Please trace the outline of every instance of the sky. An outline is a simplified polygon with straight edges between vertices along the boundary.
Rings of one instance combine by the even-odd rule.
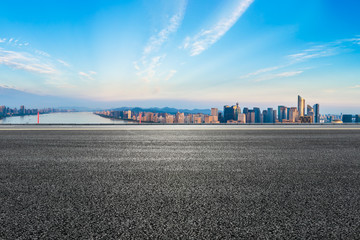
[[[194,0],[106,0],[69,1],[41,0],[24,1],[2,0],[0,10],[0,87],[18,90],[34,94],[82,100],[82,104],[98,102],[105,107],[115,103],[119,107],[124,105],[185,107],[193,108],[232,105],[239,101],[241,107],[275,107],[279,105],[296,106],[297,95],[304,97],[309,105],[320,103],[321,112],[335,113],[346,112],[360,113],[360,17],[360,1],[356,0]]]

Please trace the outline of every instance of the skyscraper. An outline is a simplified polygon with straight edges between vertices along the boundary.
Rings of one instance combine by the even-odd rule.
[[[274,120],[274,112],[273,108],[268,108],[267,111],[267,123],[272,123],[276,122]],[[265,116],[264,117],[265,119]]]
[[[236,105],[231,106],[231,107],[227,105],[225,106],[224,107],[224,121],[227,122],[229,120],[237,120],[238,114],[241,113],[241,110],[237,102]]]
[[[293,123],[298,121],[299,120],[298,111],[296,107],[292,107],[290,108],[289,109],[289,122],[292,122]]]
[[[253,108],[255,115],[255,123],[261,123],[261,113],[260,108],[256,107]]]
[[[309,105],[307,105],[307,116],[310,116],[311,117],[311,121],[313,124],[314,120],[314,112],[313,108]]]
[[[25,109],[24,105],[21,105],[20,108],[20,113],[19,111],[20,115],[25,115]]]
[[[279,122],[283,122],[284,120],[288,120],[287,115],[287,107],[283,106],[279,106],[278,108],[279,110],[278,115],[279,113]]]
[[[352,118],[354,117],[350,114],[344,114],[343,116],[342,114],[342,119],[343,123],[352,123]]]
[[[358,114],[359,115],[355,115],[355,123],[360,123],[360,115]]]
[[[247,107],[244,107],[243,112],[245,114],[247,114],[249,110]]]
[[[315,104],[313,107],[314,111],[314,123],[320,123],[320,115],[319,108],[319,104]]]
[[[238,114],[242,113],[241,112],[241,108],[240,108],[238,103],[237,102],[235,106],[233,106],[234,110],[234,117],[235,115],[234,120],[238,120]]]
[[[268,111],[267,110],[263,110],[263,115],[262,113],[263,119],[263,123],[268,123]]]
[[[303,98],[299,95],[298,96],[298,108],[299,116],[304,116],[305,114],[305,99]]]
[[[225,105],[224,108],[224,120],[225,124],[228,120],[235,120],[235,117],[234,108],[227,105]]]

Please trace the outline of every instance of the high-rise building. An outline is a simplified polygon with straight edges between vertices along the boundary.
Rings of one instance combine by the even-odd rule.
[[[299,116],[298,109],[296,107],[292,107],[290,108],[289,109],[289,122],[293,123],[298,121],[299,120]]]
[[[277,117],[276,119],[277,115],[277,110],[273,110],[273,123],[276,123],[277,121]]]
[[[0,116],[5,116],[6,114],[6,106],[0,106]]]
[[[131,110],[127,110],[129,111],[124,111],[124,115],[125,119],[131,119],[132,117]]]
[[[269,123],[273,123],[275,122],[274,117],[274,112],[273,108],[268,108],[267,111],[267,121],[265,122]],[[264,118],[265,120],[265,117]]]
[[[238,120],[238,114],[242,113],[241,112],[241,108],[240,108],[238,103],[237,102],[235,106],[233,106],[234,110],[234,120]]]
[[[299,116],[304,116],[305,114],[305,99],[303,98],[299,95],[298,96],[298,108]]]
[[[20,110],[19,114],[21,115],[25,115],[25,109],[24,105],[22,105],[20,106]]]
[[[313,108],[309,105],[307,105],[307,116],[310,116],[311,118],[311,123],[315,122],[314,121],[314,112]]]
[[[246,115],[246,123],[255,123],[255,114],[254,110],[248,110],[247,114]]]
[[[213,123],[218,123],[219,118],[218,117],[219,112],[218,114],[218,108],[211,108],[211,117],[210,122]]]
[[[278,117],[279,122],[283,122],[287,120],[288,120],[287,115],[287,107],[283,106],[279,106],[279,111],[278,115],[279,113],[279,119]]]
[[[314,111],[314,123],[320,123],[320,115],[319,104],[315,104],[313,107]]]
[[[360,115],[358,114],[359,115],[355,115],[355,123],[360,123]]]
[[[225,124],[228,120],[235,120],[234,111],[233,107],[231,107],[227,105],[225,106],[224,107],[224,120]]]
[[[172,123],[170,124],[174,123],[174,115],[168,114],[167,113],[165,119],[166,123]]]
[[[183,124],[185,120],[184,113],[182,113],[178,112],[175,117],[175,123],[178,123]]]
[[[309,113],[313,112],[313,108],[309,105],[307,105],[307,115],[309,115]]]
[[[249,110],[247,107],[244,107],[243,112],[245,114],[247,114]]]
[[[280,123],[282,118],[282,117],[280,109],[281,108],[286,107],[284,106],[280,105],[282,106],[278,106],[278,119]]]
[[[239,113],[238,116],[238,122],[241,123],[246,123],[246,114],[242,113]]]
[[[255,123],[259,123],[263,122],[261,120],[261,113],[260,108],[256,107],[253,108],[255,115]]]
[[[343,116],[342,114],[342,119],[343,123],[352,123],[352,117],[354,117],[350,114],[344,114]]]
[[[263,110],[262,117],[263,115],[263,123],[268,123],[268,115],[267,110]]]
[[[226,122],[230,120],[237,120],[238,114],[241,113],[241,110],[238,104],[238,103],[235,105],[231,106],[231,107],[227,105],[225,106],[224,107],[224,121]]]
[[[211,116],[218,116],[218,108],[211,108]]]

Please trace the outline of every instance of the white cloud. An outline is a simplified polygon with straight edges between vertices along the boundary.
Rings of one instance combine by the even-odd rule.
[[[360,88],[360,85],[354,85],[356,86],[352,86],[349,88],[355,89],[356,88]]]
[[[3,64],[16,69],[19,69],[42,74],[53,74],[57,72],[57,71],[51,63],[40,60],[42,59],[37,58],[30,54],[29,53],[21,52],[10,51],[0,48],[0,64]]]
[[[88,73],[83,72],[79,72],[78,74],[83,77],[84,77],[88,80],[95,80],[93,76],[97,74],[97,73],[93,71],[89,71]]]
[[[170,35],[171,34],[177,31],[183,19],[187,3],[187,1],[183,0],[179,10],[176,14],[171,17],[169,21],[169,24],[157,34],[151,37],[150,38],[148,43],[144,49],[144,55],[150,54],[154,51],[158,50],[165,41],[167,41]]]
[[[239,77],[241,79],[254,78],[258,76],[254,81],[261,81],[268,80],[280,77],[294,76],[302,73],[304,71],[286,72],[278,74],[264,74],[266,73],[270,73],[275,71],[281,69],[304,62],[309,61],[313,59],[333,56],[341,53],[348,49],[354,48],[353,44],[357,44],[360,43],[360,38],[352,38],[350,39],[343,39],[328,43],[315,45],[310,48],[305,49],[298,52],[286,56],[287,62],[281,65],[265,68],[260,69],[256,71],[243,75]]]
[[[171,79],[177,72],[176,70],[170,70],[170,71],[166,77],[165,76],[165,81],[167,81]]]
[[[274,76],[278,77],[290,77],[298,75],[304,72],[302,71],[294,71],[290,72],[285,72],[279,73]]]
[[[143,80],[147,82],[154,79],[158,76],[158,69],[166,56],[166,54],[160,54],[158,53],[163,45],[169,38],[171,34],[175,33],[178,29],[184,17],[185,12],[187,3],[187,0],[182,0],[179,8],[176,14],[173,15],[170,19],[167,26],[160,31],[155,35],[151,36],[148,42],[143,51],[143,54],[140,60],[133,62],[134,67],[137,72],[136,74]]]
[[[269,74],[261,76],[253,80],[255,82],[267,81],[268,80],[284,78],[291,77],[298,75],[304,72],[302,71],[290,71],[288,72],[284,72],[273,74]]]
[[[294,62],[294,63],[301,62],[312,59],[317,58],[332,56],[337,54],[337,48],[335,47],[328,47],[322,46],[318,48],[316,48],[306,49],[299,53],[293,54],[287,56],[290,60]]]
[[[0,43],[2,43],[6,42],[6,38],[2,38],[2,40],[0,37]]]
[[[67,67],[70,67],[70,64],[60,59],[57,59],[58,62]]]
[[[240,0],[238,6],[227,16],[223,18],[218,22],[212,28],[208,29],[204,29],[192,38],[188,37],[185,39],[183,47],[185,49],[189,49],[191,57],[192,56],[198,55],[207,49],[221,38],[238,20],[253,2],[255,0]]]
[[[39,50],[35,50],[35,53],[42,56],[49,57],[50,57],[50,54],[47,53],[43,51]]]
[[[158,55],[160,56],[155,56],[150,59],[151,60],[144,59],[142,60],[142,64],[144,67],[142,70],[138,71],[137,75],[142,79],[147,82],[155,78],[156,73],[156,69],[159,67],[166,56],[167,55]],[[136,64],[138,63],[135,63],[135,67],[136,69]]]
[[[272,67],[260,69],[254,72],[249,73],[240,77],[242,79],[248,78],[262,74],[268,72],[276,70],[283,67],[284,66],[275,66],[273,67]]]

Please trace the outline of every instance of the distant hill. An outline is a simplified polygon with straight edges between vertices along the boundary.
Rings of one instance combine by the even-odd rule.
[[[110,102],[100,102],[88,100],[53,96],[47,95],[40,95],[26,92],[18,90],[8,87],[4,86],[0,86],[0,106],[3,105],[13,108],[18,108],[23,105],[27,108],[47,108],[68,109],[72,109],[78,111],[96,111],[105,109],[122,111],[130,109],[135,112],[147,112],[164,113],[175,114],[179,112],[194,114],[200,113],[205,114],[210,114],[210,109],[181,109],[166,107],[161,108],[157,107],[144,108],[138,107],[124,107],[116,108],[102,107],[105,106],[119,106],[127,104],[131,105],[135,105],[150,104],[144,101],[141,102],[137,101],[132,101],[124,102],[126,101]],[[181,104],[181,102],[177,102],[177,104]],[[159,104],[163,104],[161,101]]]
[[[212,110],[208,109],[191,109],[193,110],[185,109],[181,109],[165,107],[161,108],[156,107],[152,108],[131,107],[122,107],[120,108],[111,109],[111,110],[120,111],[130,110],[134,112],[146,112],[163,113],[176,114],[177,112],[181,112],[189,114],[196,114],[200,113],[205,114],[210,114]]]

